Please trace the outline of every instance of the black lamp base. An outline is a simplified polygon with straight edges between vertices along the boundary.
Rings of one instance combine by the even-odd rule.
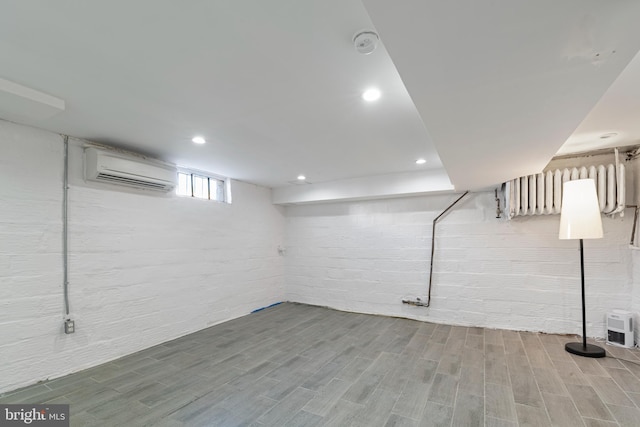
[[[586,344],[586,346],[580,342],[570,342],[565,344],[565,350],[570,353],[581,356],[593,358],[601,358],[606,356],[606,353],[604,349],[598,346],[590,344]]]

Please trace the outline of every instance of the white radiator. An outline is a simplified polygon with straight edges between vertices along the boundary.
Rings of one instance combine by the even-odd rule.
[[[623,163],[616,166],[612,164],[606,166],[602,165],[569,169],[565,168],[538,174],[521,177],[505,183],[506,209],[509,219],[517,216],[559,214],[561,210],[562,192],[562,185],[564,181],[579,179],[590,178],[595,180],[601,213],[612,214],[618,213],[623,217],[625,204],[625,169]]]

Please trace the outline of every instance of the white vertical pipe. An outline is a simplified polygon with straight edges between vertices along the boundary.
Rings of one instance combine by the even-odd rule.
[[[617,194],[617,210],[620,214],[620,216],[624,216],[624,211],[626,203],[626,194],[625,171],[625,165],[620,163],[618,173],[618,185],[619,183]]]
[[[621,217],[624,216],[625,202],[625,188],[624,165],[620,164],[618,148],[614,148],[615,162],[615,187],[616,191],[615,204],[615,209],[609,213],[612,215],[619,213]]]

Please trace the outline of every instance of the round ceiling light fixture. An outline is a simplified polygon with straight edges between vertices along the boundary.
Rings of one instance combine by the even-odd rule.
[[[201,136],[196,136],[192,138],[192,142],[193,142],[197,144],[205,144],[206,142],[206,140]]]
[[[371,89],[367,89],[363,94],[362,97],[365,101],[372,102],[377,100],[381,97],[381,93],[379,89],[375,88],[369,88]]]
[[[426,163],[426,160],[424,158],[420,158],[415,161],[416,164],[421,165]]]
[[[354,36],[353,41],[355,47],[357,51],[362,54],[367,55],[373,52],[376,48],[378,44],[379,38],[378,34],[375,32],[370,30],[366,30],[358,33]]]
[[[302,181],[306,180],[306,176],[302,175],[300,175],[296,178],[301,181]]]

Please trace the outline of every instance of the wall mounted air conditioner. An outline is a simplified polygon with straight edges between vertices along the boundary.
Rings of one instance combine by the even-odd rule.
[[[613,345],[628,348],[634,347],[633,316],[634,315],[630,312],[619,310],[613,310],[612,312],[607,314],[607,343]]]
[[[152,162],[123,155],[119,153],[90,148],[85,148],[85,179],[87,180],[157,191],[169,192],[175,188],[177,180],[177,172],[175,168],[166,164]]]

